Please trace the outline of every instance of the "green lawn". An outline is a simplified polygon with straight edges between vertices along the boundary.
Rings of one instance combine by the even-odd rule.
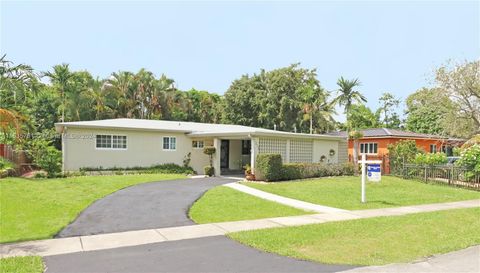
[[[77,215],[94,201],[125,187],[146,182],[183,178],[185,175],[173,174],[138,174],[140,175],[106,176],[90,176],[50,179],[33,180],[18,178],[5,178],[0,180],[0,243],[50,238],[75,219]]]
[[[0,259],[0,272],[5,273],[42,273],[44,270],[44,266],[41,257],[37,256],[29,256],[25,257],[15,257]]]
[[[206,223],[256,219],[272,217],[290,216],[295,215],[310,214],[308,212],[258,198],[224,186],[219,186],[210,190],[192,206],[189,212],[189,216],[197,223]]]
[[[287,256],[330,264],[373,265],[379,265],[402,262],[408,262],[435,254],[445,253],[480,244],[480,207],[471,209],[459,209],[392,217],[382,217],[294,227],[279,228],[240,232],[229,234],[230,237],[242,243],[265,251]]]
[[[425,183],[388,176],[383,176],[381,183],[367,182],[366,193],[367,203],[363,205],[360,201],[361,195],[361,186],[360,177],[340,177],[322,178],[302,181],[273,183],[243,183],[246,185],[257,189],[276,194],[317,204],[351,210],[379,208],[434,203],[458,201],[463,200],[476,199],[480,199],[480,192],[469,190]]]

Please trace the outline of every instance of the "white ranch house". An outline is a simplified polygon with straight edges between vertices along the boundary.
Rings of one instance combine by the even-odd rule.
[[[57,132],[62,133],[63,167],[64,171],[76,171],[83,167],[97,168],[128,167],[146,167],[159,164],[170,163],[182,165],[185,157],[191,152],[191,161],[190,165],[198,174],[204,174],[203,167],[209,165],[209,157],[203,153],[203,146],[213,146],[217,149],[212,161],[216,175],[228,174],[241,171],[244,165],[249,164],[255,171],[255,159],[258,154],[265,153],[280,153],[284,162],[320,162],[335,163],[347,161],[347,141],[345,137],[325,135],[293,133],[238,125],[218,124],[156,120],[126,119],[115,119],[56,123]]]

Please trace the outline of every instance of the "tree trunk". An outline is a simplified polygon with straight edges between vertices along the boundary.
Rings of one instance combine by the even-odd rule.
[[[313,134],[313,116],[314,115],[310,114],[310,134]]]
[[[354,139],[353,155],[354,169],[354,174],[357,175],[358,175],[358,139]]]

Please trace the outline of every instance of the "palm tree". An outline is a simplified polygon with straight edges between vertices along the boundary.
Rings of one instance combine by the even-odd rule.
[[[354,172],[356,176],[358,173],[358,155],[359,153],[358,148],[359,150],[358,140],[362,138],[363,137],[363,133],[360,131],[355,131],[355,130],[349,132],[348,137],[354,141],[353,153],[354,167],[355,165]]]
[[[8,134],[12,128],[15,130],[16,134],[16,138],[18,139],[20,132],[20,124],[17,113],[6,109],[0,108],[0,130],[3,131],[4,135],[4,140],[8,140]]]
[[[338,91],[339,95],[331,103],[337,104],[344,107],[344,112],[348,119],[348,114],[350,111],[352,103],[355,101],[359,103],[366,103],[367,101],[366,97],[362,95],[359,91],[353,89],[361,85],[361,84],[358,78],[353,80],[347,80],[342,77],[336,82],[339,87]]]
[[[10,61],[6,60],[6,55],[3,55],[0,59],[0,89],[12,94],[13,102],[14,105],[17,105],[17,99],[19,96],[24,98],[24,103],[27,98],[27,91],[30,91],[27,87],[31,82],[34,77],[33,70],[30,66],[23,64],[15,65]]]
[[[65,92],[67,92],[69,84],[69,81],[74,77],[73,73],[71,73],[69,69],[69,65],[64,63],[64,64],[59,65],[55,65],[52,72],[47,72],[43,73],[43,76],[45,76],[49,77],[52,83],[53,84],[58,86],[61,96],[62,103],[61,108],[62,113],[61,117],[61,121],[64,122],[65,120],[65,111],[66,105]]]

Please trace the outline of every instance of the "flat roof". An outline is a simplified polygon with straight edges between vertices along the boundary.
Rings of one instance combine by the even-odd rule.
[[[85,121],[65,122],[55,123],[56,128],[70,127],[77,128],[91,128],[114,129],[137,130],[150,130],[157,131],[180,132],[195,137],[216,136],[220,137],[239,136],[270,136],[287,137],[312,138],[338,140],[345,139],[345,137],[332,135],[311,134],[298,133],[279,131],[240,125],[203,123],[178,121],[156,120],[136,119],[121,118],[117,119],[112,119]]]

